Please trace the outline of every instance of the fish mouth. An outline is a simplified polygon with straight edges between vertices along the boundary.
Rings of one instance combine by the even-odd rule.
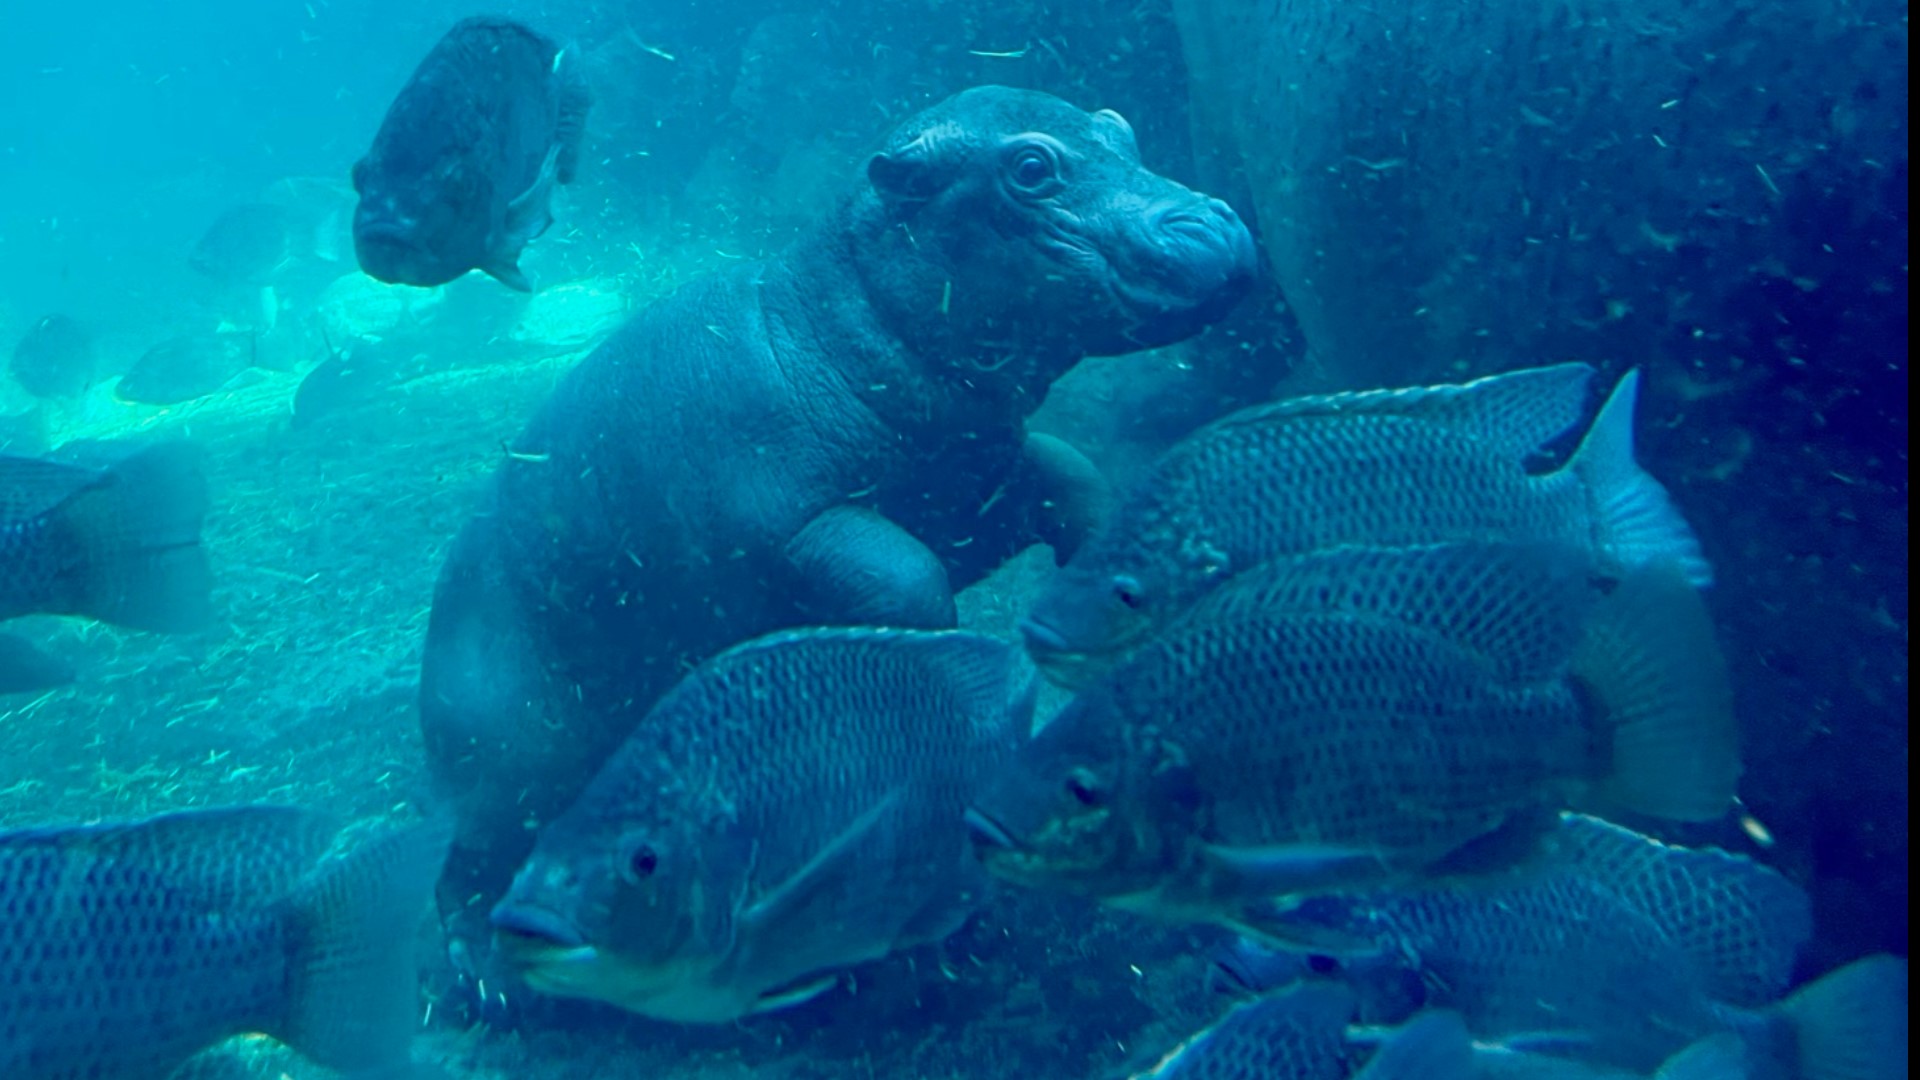
[[[1074,647],[1063,635],[1045,623],[1030,616],[1019,622],[1018,631],[1028,654],[1049,680],[1064,689],[1077,691],[1083,689],[1100,675],[1106,666],[1105,658],[1089,650]]]
[[[503,902],[495,907],[490,916],[497,945],[504,956],[517,967],[541,966],[551,962],[564,962],[582,951],[592,951],[584,935],[573,922],[546,908],[531,905]]]
[[[968,807],[964,813],[963,819],[969,835],[975,847],[983,856],[995,853],[1012,853],[1021,851],[1023,847],[1011,832],[989,815],[974,807]]]

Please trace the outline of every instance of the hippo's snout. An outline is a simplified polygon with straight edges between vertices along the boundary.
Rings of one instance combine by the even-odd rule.
[[[1141,268],[1160,282],[1171,297],[1182,298],[1193,304],[1223,303],[1229,307],[1244,296],[1255,274],[1255,255],[1252,235],[1232,208],[1216,198],[1190,202],[1162,208],[1150,215],[1150,243],[1159,248],[1161,257],[1149,261]]]
[[[1188,194],[1181,198],[1162,202],[1143,213],[1112,264],[1119,278],[1114,287],[1137,321],[1130,335],[1134,347],[1156,347],[1183,339],[1223,316],[1248,293],[1257,270],[1253,236],[1234,210],[1221,200]]]

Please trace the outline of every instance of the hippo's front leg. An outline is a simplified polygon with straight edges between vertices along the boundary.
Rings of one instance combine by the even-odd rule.
[[[1087,456],[1062,439],[1039,433],[1027,434],[1017,472],[1010,489],[1021,494],[1026,504],[1034,537],[1051,546],[1056,563],[1063,565],[1109,513],[1113,500],[1111,486]]]
[[[946,571],[932,551],[901,527],[868,507],[838,506],[819,514],[788,543],[785,554],[800,598],[796,605],[811,618],[826,623],[943,629],[957,626],[957,615]]]

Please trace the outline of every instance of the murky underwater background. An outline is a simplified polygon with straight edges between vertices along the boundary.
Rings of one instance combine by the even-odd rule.
[[[1158,354],[1088,361],[1059,384],[1034,426],[1070,438],[1119,479],[1196,422],[1267,394],[1445,381],[1567,358],[1644,371],[1639,459],[1674,492],[1718,570],[1710,599],[1732,667],[1745,739],[1744,804],[1776,841],[1764,851],[1732,825],[1671,834],[1759,854],[1812,892],[1818,932],[1801,962],[1810,975],[1871,951],[1907,952],[1907,30],[1904,4],[1862,3],[1369,5],[1223,0],[840,4],[560,2],[502,8],[582,47],[595,96],[581,178],[557,199],[557,223],[522,262],[540,290],[525,297],[476,274],[436,291],[377,285],[321,242],[274,270],[273,297],[189,265],[197,240],[230,207],[277,197],[322,221],[411,66],[466,8],[434,4],[200,2],[166,7],[110,3],[13,11],[0,57],[0,349],[51,313],[70,317],[91,338],[95,372],[81,395],[43,400],[0,377],[0,453],[38,454],[75,438],[185,436],[207,449],[218,630],[172,639],[48,616],[10,622],[79,669],[72,687],[0,699],[0,827],[122,818],[205,804],[287,801],[361,818],[419,805],[427,794],[414,695],[434,576],[482,481],[546,390],[624,317],[704,271],[774,251],[838,196],[891,124],[958,89],[986,82],[1032,87],[1129,117],[1149,167],[1227,199],[1254,224],[1271,274],[1225,326]],[[458,1002],[424,1011],[432,1056],[463,1077],[1104,1077],[1143,1067],[1213,1013],[1200,973],[1217,931],[1168,929],[1063,901],[1006,893],[951,942],[861,969],[853,985],[794,1011],[691,1031],[570,1002],[510,1031],[471,1026]],[[168,407],[121,402],[113,385],[156,342],[220,327],[248,335],[253,363],[207,395]],[[296,426],[292,395],[335,340],[372,333],[418,357],[407,378]],[[961,598],[964,624],[1005,635],[1051,560],[1034,549]],[[206,1075],[324,1075],[261,1040],[248,1040]]]

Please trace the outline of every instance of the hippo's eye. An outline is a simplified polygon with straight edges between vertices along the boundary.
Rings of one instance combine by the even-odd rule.
[[[1102,793],[1095,778],[1085,770],[1077,769],[1068,775],[1065,785],[1067,791],[1080,805],[1090,807],[1097,806],[1102,800]]]
[[[1145,597],[1142,584],[1134,577],[1125,574],[1115,576],[1112,582],[1112,594],[1119,603],[1131,610],[1138,610],[1145,604]]]
[[[659,867],[659,855],[651,845],[642,843],[635,846],[629,853],[626,866],[627,876],[636,884],[640,881],[653,875]]]
[[[1017,151],[1011,160],[1008,170],[1009,181],[1016,189],[1028,193],[1042,193],[1050,187],[1058,177],[1058,164],[1053,154],[1045,147],[1038,145],[1029,145]]]

